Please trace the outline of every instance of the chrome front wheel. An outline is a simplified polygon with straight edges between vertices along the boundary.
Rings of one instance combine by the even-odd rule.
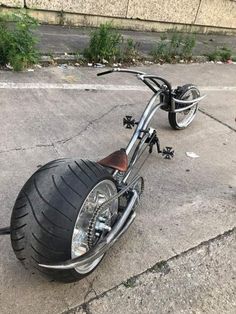
[[[192,122],[196,115],[198,108],[198,103],[191,108],[177,113],[170,112],[168,118],[169,116],[169,120],[170,126],[174,129],[178,130],[185,129]],[[200,93],[198,89],[193,85],[192,84],[188,84],[181,87],[181,92],[175,97],[182,100],[186,100],[190,101],[200,97]],[[180,103],[176,105],[176,109],[183,107],[184,105]]]

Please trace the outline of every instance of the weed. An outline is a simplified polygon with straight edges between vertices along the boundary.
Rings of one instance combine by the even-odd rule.
[[[0,17],[0,64],[5,66],[8,62],[12,66],[15,71],[19,71],[33,64],[37,63],[39,56],[35,46],[37,41],[33,35],[31,30],[37,26],[36,20],[24,13],[17,14],[5,15],[1,14]]]
[[[121,61],[130,62],[132,62],[140,57],[138,52],[137,49],[138,44],[131,38],[129,38],[125,41],[127,42],[123,42],[123,47],[121,57]]]
[[[178,55],[181,55],[181,46],[183,39],[183,35],[180,33],[174,32],[172,35],[170,42],[169,49],[169,53],[171,58],[173,58]]]
[[[196,44],[195,35],[191,34],[187,35],[182,34],[184,33],[177,32],[175,31],[172,35],[170,39],[163,35],[161,36],[161,40],[155,45],[151,51],[151,55],[153,56],[154,60],[154,61],[161,62],[173,62],[177,60],[175,59],[181,58],[186,60],[190,60],[192,56],[192,52],[195,45]]]
[[[88,48],[84,50],[84,55],[87,60],[91,62],[102,62],[105,58],[108,62],[117,60],[121,55],[121,50],[122,36],[113,28],[111,23],[104,23],[106,24],[101,24],[99,28],[91,33],[90,42]]]
[[[153,272],[159,272],[165,275],[167,275],[171,270],[169,264],[165,261],[161,261],[159,262],[155,265],[154,265],[150,271]]]
[[[190,60],[192,57],[193,48],[195,47],[196,43],[196,39],[195,35],[191,34],[189,34],[183,38],[182,43],[183,44],[181,52],[181,56],[183,59]]]
[[[63,11],[62,9],[59,13],[58,11],[59,25],[63,25],[61,26],[65,25],[65,16]]]
[[[165,33],[162,33],[160,37],[162,41],[166,40],[168,38]]]
[[[236,62],[236,55],[235,55],[231,57],[232,61],[235,62]]]
[[[218,48],[214,51],[209,53],[207,56],[210,62],[211,61],[218,61],[227,62],[230,58],[231,60],[232,52],[229,48],[225,47],[221,48]]]
[[[100,27],[91,33],[90,38],[89,47],[84,50],[84,57],[90,62],[104,62],[105,59],[107,63],[116,62],[122,62],[120,61],[129,62],[133,62],[134,59],[138,59],[139,55],[137,49],[137,43],[131,38],[124,40],[123,36],[116,30],[113,27],[112,23],[106,23],[100,25]]]
[[[126,288],[131,288],[135,287],[136,282],[136,278],[134,277],[129,278],[126,282],[123,283]]]
[[[151,55],[152,55],[155,61],[160,61],[169,62],[171,58],[170,59],[169,50],[169,43],[163,40],[160,41],[160,42],[156,44],[151,51]]]

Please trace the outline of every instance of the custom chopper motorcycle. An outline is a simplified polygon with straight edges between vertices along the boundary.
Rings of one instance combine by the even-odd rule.
[[[91,273],[99,264],[108,250],[121,236],[129,227],[136,217],[136,207],[144,188],[144,181],[138,172],[148,157],[140,164],[141,156],[148,156],[154,149],[166,159],[170,159],[175,155],[172,147],[161,149],[156,130],[150,126],[151,121],[158,108],[168,112],[170,126],[174,129],[179,130],[186,128],[193,120],[197,112],[198,104],[204,97],[194,85],[189,84],[173,89],[168,81],[160,77],[137,71],[116,68],[97,74],[100,76],[116,72],[129,73],[134,75],[151,89],[154,93],[139,120],[135,121],[132,116],[126,116],[123,120],[124,126],[129,129],[134,128],[134,132],[126,147],[116,151],[105,158],[96,162],[88,160],[63,158],[49,162],[34,173],[24,185],[17,198],[12,213],[10,227],[0,229],[0,235],[10,234],[12,246],[16,256],[27,268],[36,270],[58,281],[69,282],[79,280]]]

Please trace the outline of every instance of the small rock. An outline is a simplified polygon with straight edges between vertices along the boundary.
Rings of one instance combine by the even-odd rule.
[[[183,63],[184,63],[184,60],[181,60],[178,62]]]
[[[27,69],[28,72],[34,72],[34,69]]]
[[[215,63],[219,64],[223,64],[223,62],[222,61],[218,61]]]
[[[69,68],[68,67],[68,65],[66,64],[62,64],[58,65],[58,68],[65,69]]]
[[[113,67],[118,67],[118,64],[117,63],[113,63]]]
[[[78,67],[81,65],[79,63],[75,63],[75,66]]]
[[[9,64],[6,65],[7,69],[12,70],[13,70],[13,67]]]
[[[144,64],[150,65],[154,63],[148,60],[146,60],[145,59]]]
[[[103,59],[102,62],[103,64],[107,64],[109,62],[105,59]]]
[[[186,152],[186,155],[191,158],[199,158],[200,156],[193,152]]]
[[[39,64],[37,64],[36,63],[35,68],[37,68],[41,69],[43,67]]]
[[[94,65],[91,63],[86,64],[90,67],[92,67]]]
[[[98,68],[102,68],[106,66],[105,65],[100,63],[96,63],[95,65],[94,63],[94,67]]]

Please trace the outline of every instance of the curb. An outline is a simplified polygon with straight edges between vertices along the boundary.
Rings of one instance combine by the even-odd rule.
[[[44,66],[54,65],[56,64],[60,65],[65,64],[69,64],[76,65],[76,63],[78,63],[77,65],[84,64],[88,63],[87,62],[81,54],[61,54],[63,55],[57,54],[53,54],[51,55],[42,55],[40,58],[39,63]],[[208,61],[208,57],[206,56],[194,56],[193,58],[193,62],[191,63],[204,63]],[[142,55],[141,57],[144,63],[150,64],[155,62],[151,61],[153,60],[151,56],[147,55]],[[180,59],[178,63],[186,63],[181,61]],[[105,65],[101,65],[101,67],[106,65],[104,64]]]

